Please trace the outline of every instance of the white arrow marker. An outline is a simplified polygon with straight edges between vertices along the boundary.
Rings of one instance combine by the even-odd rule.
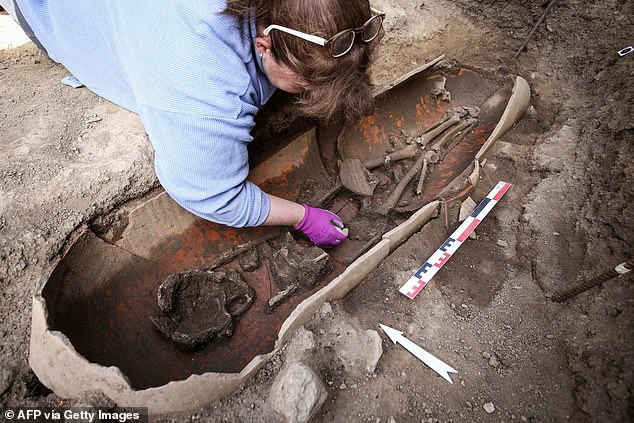
[[[382,324],[379,324],[381,328],[394,344],[400,344],[411,353],[450,383],[453,383],[448,373],[458,373],[458,371],[453,368],[429,353],[419,346],[405,337],[402,332]]]

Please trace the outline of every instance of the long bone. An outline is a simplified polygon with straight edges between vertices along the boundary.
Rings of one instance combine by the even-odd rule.
[[[411,181],[420,171],[423,165],[426,156],[422,154],[415,163],[404,176],[401,180],[396,186],[388,198],[378,209],[378,213],[383,215],[387,215],[389,211],[395,208],[402,194],[407,186]]]
[[[432,147],[432,150],[436,151],[440,151],[442,145],[444,145],[459,133],[471,125],[472,121],[466,120],[465,121],[461,121],[458,125],[452,128],[448,131],[437,141],[436,141]]]
[[[479,123],[477,119],[469,119],[465,122],[470,124],[463,130],[450,139],[446,140],[444,143],[440,145],[440,151],[442,156],[443,156],[454,148],[472,129],[476,127],[478,123]]]
[[[369,169],[375,168],[383,164],[397,161],[409,158],[415,157],[418,152],[418,147],[412,144],[405,147],[387,155],[385,157],[364,162],[364,166]]]
[[[423,134],[417,142],[424,146],[426,145],[435,138],[442,133],[447,129],[461,121],[461,117],[457,114],[451,114],[444,122],[437,126],[433,129]]]
[[[340,165],[340,179],[343,187],[356,194],[364,196],[371,196],[377,184],[377,182],[368,171],[368,169],[373,169],[385,163],[395,162],[401,160],[415,157],[419,150],[416,145],[409,145],[405,147],[381,158],[367,161],[362,163],[359,159],[346,159]]]
[[[423,161],[422,169],[421,171],[419,180],[417,185],[416,192],[417,195],[421,195],[426,174],[428,165],[428,162],[426,158]]]

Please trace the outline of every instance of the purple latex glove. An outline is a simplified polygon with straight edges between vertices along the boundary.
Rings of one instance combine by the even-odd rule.
[[[344,227],[343,221],[338,216],[331,212],[326,210],[311,207],[303,203],[305,211],[304,219],[293,229],[302,231],[305,235],[319,247],[333,247],[338,245],[348,237],[348,229]]]

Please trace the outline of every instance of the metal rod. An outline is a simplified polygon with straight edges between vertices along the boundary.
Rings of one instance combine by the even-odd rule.
[[[520,56],[522,52],[534,34],[537,29],[541,24],[544,20],[547,15],[554,4],[556,0],[551,0],[542,15],[538,22],[536,23],[530,32],[528,36],[520,48],[519,48],[514,57],[516,59]]]
[[[619,275],[627,273],[634,268],[634,258],[631,258],[625,262],[620,264],[614,268],[595,277],[583,282],[577,286],[569,290],[555,294],[552,298],[553,302],[561,303],[577,295]]]

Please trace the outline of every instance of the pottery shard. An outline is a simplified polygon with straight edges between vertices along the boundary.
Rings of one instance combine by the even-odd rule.
[[[477,205],[473,199],[469,196],[466,200],[461,203],[459,214],[459,222],[466,220],[466,219],[475,209]]]
[[[274,253],[272,254],[270,266],[272,276],[276,286],[280,290],[284,290],[296,285],[298,291],[304,291],[312,288],[332,267],[329,262],[329,255],[322,249],[314,245],[309,247],[304,246],[297,243],[290,233],[286,233],[279,245],[273,246]]]
[[[340,167],[340,177],[343,187],[358,195],[367,196],[371,196],[378,182],[366,168],[360,159],[345,159]]]
[[[151,320],[159,331],[167,338],[179,345],[188,348],[193,348],[210,341],[215,337],[231,336],[233,329],[232,317],[236,317],[246,311],[251,305],[255,296],[254,290],[248,286],[237,271],[231,270],[227,272],[193,271],[171,274],[158,288],[158,305],[163,314],[152,316]]]

